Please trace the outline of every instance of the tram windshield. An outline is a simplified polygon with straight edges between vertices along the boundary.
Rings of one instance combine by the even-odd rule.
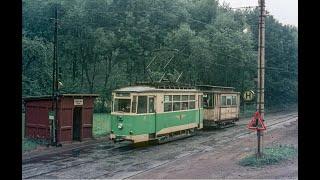
[[[125,112],[130,113],[131,101],[131,99],[121,99],[115,98],[114,101],[114,112]]]

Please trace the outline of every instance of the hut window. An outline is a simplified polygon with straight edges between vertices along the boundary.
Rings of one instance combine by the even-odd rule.
[[[236,96],[232,96],[232,105],[237,105],[236,102]]]
[[[137,96],[133,96],[132,107],[132,113],[136,113],[136,105],[137,101],[136,103],[137,99]]]
[[[154,113],[155,112],[154,109],[154,98],[153,97],[149,97],[149,113]]]
[[[131,99],[118,99],[116,98],[114,102],[114,111],[117,112],[119,111],[124,112],[129,112],[130,114]]]
[[[137,113],[139,114],[143,113],[147,113],[147,96],[138,96],[138,108]]]

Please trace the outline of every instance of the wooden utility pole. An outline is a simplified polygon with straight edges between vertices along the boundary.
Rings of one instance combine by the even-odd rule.
[[[265,7],[265,0],[259,0],[260,13],[259,14],[259,37],[258,44],[259,42],[258,49],[258,80],[257,85],[258,83],[257,94],[258,95],[257,102],[257,110],[260,114],[263,120],[264,120],[264,92],[265,72],[265,18],[266,14]],[[257,157],[261,157],[261,137],[263,134],[261,130],[257,130],[257,136],[258,146]]]
[[[56,4],[55,11],[55,16],[54,21],[55,25],[54,36],[54,45],[53,64],[53,76],[52,95],[52,111],[56,110],[55,111],[52,127],[51,134],[51,145],[57,145],[57,123],[58,105],[58,70],[57,43],[58,25],[58,13],[57,6]]]

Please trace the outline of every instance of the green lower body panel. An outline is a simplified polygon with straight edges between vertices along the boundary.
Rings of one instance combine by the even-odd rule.
[[[156,136],[187,129],[198,128],[202,128],[203,120],[202,122],[203,114],[203,110],[195,109],[197,110],[192,110],[173,112],[158,113],[135,115],[117,115],[111,114],[111,133],[110,138],[116,141],[129,140],[134,142],[134,143],[138,142],[147,141],[151,139],[156,138]]]

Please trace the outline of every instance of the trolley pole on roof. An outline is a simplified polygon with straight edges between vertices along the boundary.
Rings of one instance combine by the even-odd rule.
[[[266,14],[265,7],[265,0],[258,0],[259,5],[260,9],[259,20],[259,38],[258,43],[259,41],[258,50],[258,83],[257,81],[258,86],[257,91],[258,95],[257,102],[257,110],[260,114],[262,119],[264,120],[264,94],[265,64],[265,18]],[[257,151],[257,157],[260,158],[261,156],[261,136],[263,136],[263,132],[261,130],[257,130],[257,146],[258,144]]]

